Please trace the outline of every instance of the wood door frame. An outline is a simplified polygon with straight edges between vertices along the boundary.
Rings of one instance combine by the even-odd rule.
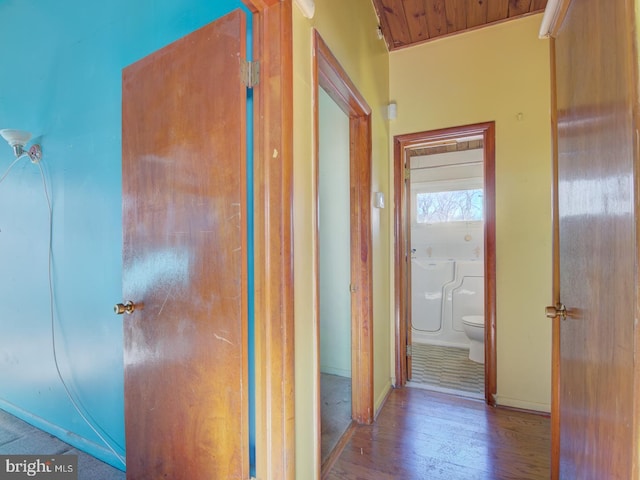
[[[553,305],[558,305],[560,301],[560,258],[559,217],[558,176],[558,128],[556,74],[555,39],[551,36],[550,44],[551,114],[552,173],[552,293]],[[560,455],[560,355],[560,318],[556,317],[552,320],[552,359],[551,410],[550,414],[551,432],[551,480],[559,479]]]
[[[293,87],[292,0],[242,0],[253,13],[254,61],[260,62],[260,81],[254,88],[254,197],[256,206],[254,215],[255,269],[255,380],[256,436],[256,478],[276,478],[285,480],[295,478],[294,331],[293,288],[293,218],[292,213],[293,191]]]
[[[350,152],[350,163],[351,273],[352,295],[351,299],[352,419],[361,424],[373,423],[373,334],[372,275],[371,174],[371,109],[330,50],[318,32],[313,30],[313,71],[312,85],[314,104],[314,159],[314,220],[318,218],[319,199],[318,192],[319,136],[318,89],[323,88],[349,118]],[[317,405],[320,405],[320,374],[319,345],[320,334],[319,315],[319,261],[318,242],[319,234],[316,221],[313,237],[314,249],[315,287],[314,292],[316,367],[316,379]],[[318,408],[316,415],[318,437],[316,458],[320,459],[320,413]]]
[[[550,70],[550,88],[552,163],[552,294],[553,305],[560,305],[560,263],[558,176],[558,126],[556,56],[555,38],[565,19],[571,0],[561,0],[555,4],[555,8],[545,12],[545,16],[549,15],[550,21],[547,32],[542,32],[549,36]],[[560,465],[560,343],[560,318],[556,317],[552,320],[552,359],[551,410],[550,414],[551,432],[551,480],[559,479]]]
[[[405,320],[408,311],[407,292],[408,287],[407,280],[408,268],[404,260],[411,256],[406,246],[407,224],[405,181],[405,150],[410,147],[436,141],[449,140],[454,138],[475,135],[483,135],[484,166],[485,218],[484,230],[485,296],[485,400],[487,404],[495,406],[497,358],[496,353],[496,279],[495,190],[495,121],[394,136],[394,230],[395,243],[394,248],[395,274],[394,279],[395,313],[396,387],[403,387],[407,380],[407,364],[406,347],[407,327]]]

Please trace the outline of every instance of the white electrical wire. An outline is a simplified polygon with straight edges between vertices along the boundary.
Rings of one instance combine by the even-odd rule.
[[[51,325],[52,345],[52,349],[55,367],[59,378],[64,388],[66,394],[74,408],[84,421],[126,468],[126,462],[124,458],[115,451],[110,442],[106,440],[83,413],[78,404],[73,397],[61,373],[58,362],[55,338],[54,303],[52,267],[52,255],[53,251],[52,244],[52,231],[53,225],[52,208],[45,177],[43,169],[39,162],[32,162],[36,163],[40,171],[45,196],[47,203],[49,218],[48,257],[48,273],[49,295],[49,301]],[[0,178],[0,184],[4,181],[13,167],[17,164],[19,160],[27,156],[22,154],[14,160]]]
[[[53,251],[52,244],[52,231],[53,225],[52,208],[45,177],[43,169],[40,163],[36,162],[41,174],[44,192],[46,198],[49,216],[48,268],[49,298],[51,329],[53,358],[57,374],[72,405],[83,420],[126,468],[126,463],[125,459],[117,453],[110,443],[93,425],[81,410],[78,404],[72,395],[64,379],[60,370],[57,355],[55,337],[54,304],[53,284],[52,273],[52,255]],[[4,175],[0,181],[4,180]]]
[[[14,166],[22,157],[17,157],[10,165],[0,179],[0,183],[2,183],[9,173]]]

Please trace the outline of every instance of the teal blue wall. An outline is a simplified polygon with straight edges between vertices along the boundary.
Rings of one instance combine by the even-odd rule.
[[[104,2],[80,0],[0,0],[0,127],[33,131],[44,152],[43,166],[53,203],[53,272],[56,343],[61,373],[84,411],[121,457],[125,452],[123,404],[122,320],[111,311],[114,303],[121,300],[122,229],[121,224],[121,71],[124,67],[241,5],[241,0],[112,0]],[[58,379],[53,361],[48,279],[48,214],[38,167],[23,159],[0,185],[0,407],[120,468],[125,468],[74,410]],[[12,150],[0,139],[0,176],[13,160]]]

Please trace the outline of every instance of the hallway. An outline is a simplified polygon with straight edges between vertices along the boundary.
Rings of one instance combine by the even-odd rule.
[[[343,452],[325,478],[333,480],[353,480],[363,478],[382,480],[400,479],[407,480],[499,480],[506,479],[529,480],[548,479],[550,475],[550,420],[545,416],[489,407],[481,401],[446,395],[414,388],[392,390],[374,425],[356,427]]]

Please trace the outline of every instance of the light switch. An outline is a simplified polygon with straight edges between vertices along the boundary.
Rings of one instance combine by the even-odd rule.
[[[384,194],[383,192],[375,192],[374,195],[374,207],[383,209],[385,205]]]

